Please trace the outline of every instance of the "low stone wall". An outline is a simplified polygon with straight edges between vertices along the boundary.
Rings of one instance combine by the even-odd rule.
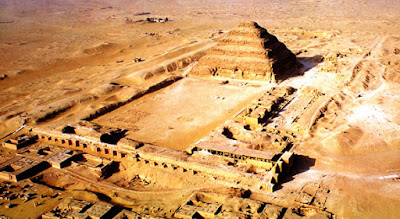
[[[129,155],[132,156],[136,156],[135,150],[120,146],[109,144],[91,140],[77,135],[60,133],[38,130],[40,129],[34,129],[32,130],[38,137],[38,141],[48,144],[69,148],[76,150],[80,150],[86,153],[111,159],[116,160],[120,160],[125,158]]]
[[[118,161],[125,159],[134,162],[141,162],[152,167],[158,167],[172,171],[186,172],[192,175],[214,178],[212,179],[224,181],[230,186],[236,188],[262,190],[272,192],[276,183],[278,182],[279,173],[283,173],[282,161],[276,163],[271,168],[270,172],[265,176],[252,174],[250,173],[238,172],[218,167],[205,165],[184,160],[177,159],[172,156],[162,155],[144,151],[137,151],[134,144],[131,149],[126,143],[130,141],[124,141],[124,144],[114,145],[91,140],[77,135],[52,132],[35,129],[31,131],[38,136],[38,141],[48,144],[79,150],[89,154]],[[178,152],[185,156],[190,156],[183,152]],[[158,148],[158,146],[153,146]]]

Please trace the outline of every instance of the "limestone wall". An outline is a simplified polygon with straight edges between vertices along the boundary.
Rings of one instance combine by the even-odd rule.
[[[132,162],[141,162],[152,167],[157,167],[172,171],[186,172],[192,175],[213,178],[213,180],[217,180],[226,182],[230,186],[238,188],[262,190],[273,192],[274,183],[278,182],[278,178],[276,169],[278,164],[276,164],[271,168],[272,177],[270,178],[243,172],[226,169],[221,167],[205,165],[188,161],[185,159],[180,159],[173,156],[163,155],[146,151],[137,151],[134,145],[130,149],[128,144],[113,145],[95,141],[79,136],[71,134],[66,134],[41,130],[36,128],[31,131],[38,136],[38,141],[41,142],[82,151],[89,154],[118,161],[119,160],[126,159]],[[174,153],[181,153],[182,157],[189,156],[184,152],[178,151],[180,152],[174,151]]]

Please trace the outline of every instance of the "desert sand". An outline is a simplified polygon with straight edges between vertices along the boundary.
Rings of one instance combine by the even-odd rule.
[[[400,218],[400,209],[400,66],[400,1],[344,0],[312,0],[286,1],[268,0],[169,1],[119,0],[112,1],[80,0],[49,1],[45,0],[5,0],[0,3],[0,135],[4,141],[15,135],[8,135],[24,125],[42,130],[60,131],[67,125],[88,124],[126,130],[124,136],[139,142],[164,147],[168,150],[184,151],[203,139],[246,147],[272,141],[269,137],[258,138],[259,129],[245,126],[236,127],[232,137],[220,131],[232,124],[233,118],[250,104],[275,87],[293,87],[295,91],[271,118],[264,124],[263,128],[294,130],[299,133],[290,150],[296,155],[290,175],[282,179],[277,190],[272,193],[254,191],[246,200],[241,193],[227,185],[212,182],[207,178],[149,168],[140,162],[133,164],[126,160],[118,161],[120,170],[107,177],[88,172],[77,164],[58,170],[51,168],[15,184],[21,187],[27,183],[34,185],[35,193],[50,195],[59,191],[59,199],[42,198],[44,203],[33,209],[33,202],[16,202],[16,207],[6,208],[6,202],[0,202],[0,214],[14,218],[37,218],[69,197],[92,202],[104,201],[150,215],[171,218],[177,208],[195,193],[209,194],[197,200],[225,203],[222,211],[243,209],[238,205],[258,201],[284,206],[287,218],[313,215],[289,213],[292,205],[311,182],[328,190],[324,210],[336,218]],[[203,63],[202,58],[215,48],[238,23],[255,21],[281,42],[296,56],[298,70],[279,81],[202,76],[191,73]],[[0,147],[1,163],[21,152]],[[208,163],[206,155],[199,153],[184,159],[193,162]],[[147,17],[168,18],[167,22],[146,22]],[[225,161],[219,159],[215,165],[223,165]],[[255,210],[252,217],[258,217]]]

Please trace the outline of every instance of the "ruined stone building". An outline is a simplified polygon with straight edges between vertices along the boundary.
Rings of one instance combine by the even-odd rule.
[[[297,65],[296,56],[282,43],[274,36],[269,34],[267,30],[261,27],[256,22],[241,22],[223,38],[219,41],[217,46],[211,49],[205,56],[200,59],[198,63],[191,72],[192,75],[213,76],[217,76],[227,78],[241,79],[260,80],[274,82],[282,80],[297,72]]]

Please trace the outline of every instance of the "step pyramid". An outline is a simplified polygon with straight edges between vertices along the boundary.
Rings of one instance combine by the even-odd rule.
[[[197,64],[191,71],[190,74],[195,75],[240,79],[259,80],[274,82],[283,80],[297,72],[297,63],[296,56],[282,43],[274,36],[269,34],[267,30],[261,27],[255,22],[240,22],[237,26],[228,33],[225,37],[220,40],[217,45],[209,50],[206,55],[201,58]]]

